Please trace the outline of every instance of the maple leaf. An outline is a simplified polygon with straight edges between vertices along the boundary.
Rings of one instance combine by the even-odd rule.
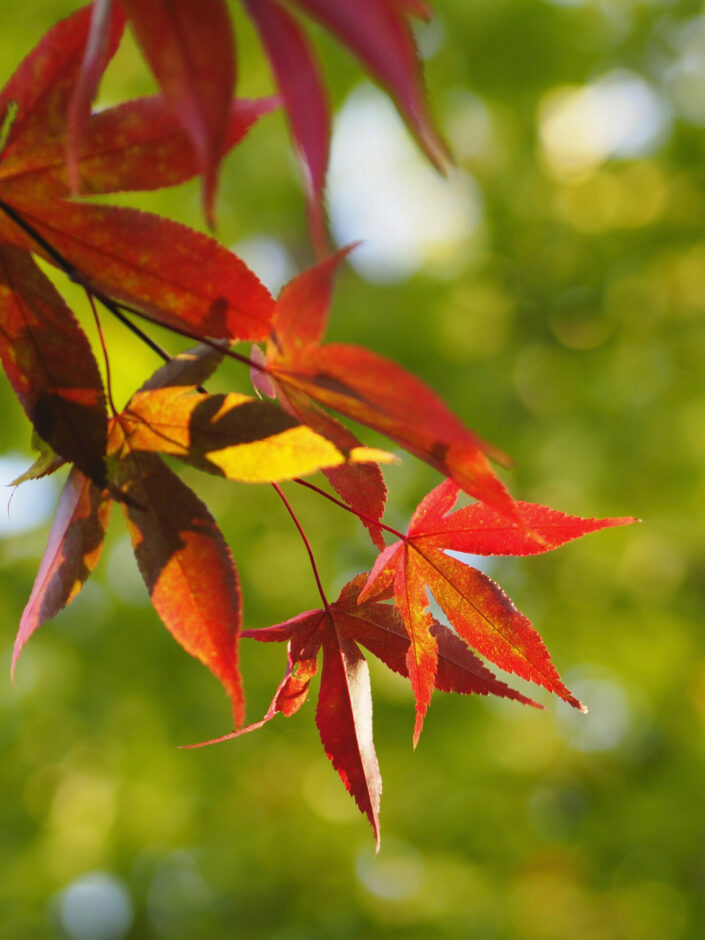
[[[225,0],[179,0],[178,4],[167,0],[121,0],[121,4],[128,17],[140,47],[173,111],[191,140],[203,179],[203,201],[207,219],[213,225],[213,208],[218,168],[223,152],[235,82],[234,40],[229,12]]]
[[[238,663],[238,644],[242,618],[242,605],[238,578],[229,548],[209,510],[182,481],[155,454],[141,453],[126,447],[115,470],[115,478],[127,498],[122,504],[138,566],[149,592],[153,606],[167,628],[184,649],[203,663],[220,679],[231,699],[235,724],[240,725],[244,719],[244,697]]]
[[[428,157],[439,168],[447,164],[449,157],[447,148],[434,125],[428,109],[416,47],[406,16],[410,14],[426,19],[430,18],[431,10],[428,4],[414,0],[359,0],[354,5],[336,0],[294,0],[296,5],[317,19],[357,56],[373,77],[390,93]]]
[[[135,394],[121,416],[121,425],[133,450],[156,451],[174,456],[200,469],[244,482],[261,483],[290,479],[351,461],[394,460],[393,456],[378,450],[357,446],[344,450],[286,413],[274,404],[236,393],[212,395],[200,393],[187,394],[184,387],[153,389]]]
[[[427,156],[436,167],[441,168],[449,162],[449,153],[429,114],[415,43],[406,18],[407,14],[428,17],[432,14],[428,5],[417,2],[402,4],[394,0],[362,0],[354,5],[338,0],[293,0],[294,5],[317,20],[357,57],[370,74],[390,93]],[[320,254],[325,254],[325,228],[323,222],[322,199],[330,145],[330,109],[318,66],[303,30],[278,0],[242,0],[256,27],[269,59],[288,114],[292,134],[304,166],[312,234]]]
[[[371,76],[389,92],[426,155],[437,168],[442,169],[450,162],[449,151],[433,122],[427,105],[420,64],[407,16],[412,15],[429,19],[431,12],[429,6],[417,0],[402,3],[397,0],[361,0],[353,5],[339,0],[292,0],[292,5],[315,19],[355,55]],[[257,27],[286,107],[292,134],[306,172],[308,203],[313,239],[320,255],[324,255],[326,246],[322,199],[329,153],[330,127],[329,105],[316,60],[309,47],[305,33],[278,0],[242,0]]]
[[[360,594],[367,581],[368,572],[357,576],[345,585],[336,604],[339,628],[372,653],[392,670],[405,677],[409,676],[407,659],[410,642],[402,617],[396,607],[379,601],[390,599],[392,591],[381,591],[372,599],[360,601]],[[470,649],[464,641],[443,624],[432,618],[431,631],[438,645],[438,665],[434,680],[435,688],[443,692],[490,695],[506,698],[538,708],[542,706],[513,689],[497,678]]]
[[[22,616],[13,654],[13,672],[23,646],[35,630],[74,600],[99,560],[114,494],[121,500],[137,562],[155,609],[164,624],[184,649],[205,664],[222,683],[230,697],[236,726],[244,721],[244,698],[238,664],[238,646],[242,612],[239,582],[230,551],[216,523],[205,505],[163,462],[157,454],[132,449],[121,427],[122,415],[110,421],[108,460],[110,491],[98,487],[75,467],[71,470],[61,496],[47,546],[29,599]],[[179,373],[192,374],[197,356],[191,354],[162,372],[160,378],[179,381]],[[212,368],[212,356],[208,363],[203,369]]]
[[[96,293],[101,293],[133,306],[166,326],[186,327],[198,337],[257,339],[266,337],[274,305],[268,291],[239,258],[208,237],[173,222],[127,208],[82,204],[70,200],[71,193],[65,164],[68,102],[77,85],[89,30],[91,10],[86,7],[54,26],[21,64],[0,95],[0,115],[14,105],[15,111],[0,162],[0,240],[45,257]],[[179,122],[162,99],[150,98],[127,103],[89,118],[73,166],[84,191],[93,194],[139,188],[154,188],[186,180],[200,168]],[[274,105],[271,99],[261,103],[229,106],[221,149],[222,153],[243,136],[250,124]]]
[[[394,607],[377,599],[358,604],[358,597],[368,575],[360,574],[344,586],[338,599],[325,609],[307,611],[287,621],[265,628],[243,631],[242,636],[262,642],[287,642],[287,668],[264,718],[246,727],[203,744],[223,742],[260,728],[279,713],[290,718],[307,700],[311,681],[318,672],[318,655],[323,657],[316,721],[325,752],[361,811],[367,816],[379,847],[379,813],[382,782],[372,736],[372,704],[369,670],[358,645],[364,646],[394,671],[407,676],[406,656],[409,640],[399,613]],[[512,689],[495,677],[460,639],[446,627],[434,620],[433,629],[439,644],[439,665],[435,684],[440,691],[501,696],[540,708],[535,702]]]
[[[510,516],[515,513],[514,502],[491,468],[485,453],[499,454],[463,425],[432,390],[400,366],[362,347],[339,344],[319,345],[325,331],[335,270],[351,248],[345,248],[298,276],[283,288],[275,309],[263,372],[276,382],[277,391],[284,407],[334,440],[339,425],[313,405],[314,400],[382,433],[455,480],[466,492],[493,505]],[[330,478],[333,485],[352,508],[380,521],[386,494],[373,467],[364,479],[351,480],[349,467],[337,478]]]
[[[262,726],[280,712],[289,717],[303,706],[323,656],[316,722],[326,754],[379,839],[381,779],[373,741],[370,677],[361,646],[410,681],[415,701],[414,746],[434,691],[492,695],[542,707],[495,676],[480,656],[583,707],[562,682],[537,631],[494,581],[449,553],[527,555],[547,551],[595,530],[631,522],[632,518],[584,519],[511,498],[487,460],[503,457],[468,429],[425,384],[395,363],[359,346],[323,343],[334,277],[349,248],[329,256],[285,285],[277,303],[243,262],[212,239],[148,213],[75,201],[74,196],[160,188],[202,174],[204,210],[211,225],[218,172],[223,157],[278,100],[232,101],[236,59],[226,0],[98,0],[53,27],[19,67],[0,95],[0,359],[34,430],[41,456],[18,483],[72,462],[43,558],[16,637],[12,669],[30,635],[76,597],[99,560],[113,500],[122,505],[138,566],[158,615],[177,642],[220,680],[230,699],[235,728],[223,741]],[[428,113],[408,17],[431,15],[424,0],[290,0],[243,0],[268,52],[308,178],[308,203],[317,252],[327,254],[322,202],[329,145],[330,113],[315,57],[292,9],[313,17],[348,46],[393,96],[431,159],[442,165],[447,155]],[[273,484],[303,538],[324,606],[262,630],[244,631],[239,578],[229,547],[206,505],[166,465],[163,454],[233,481]],[[380,551],[372,570],[351,580],[331,605],[325,596],[309,541],[278,483],[304,475],[321,470],[344,502],[317,491],[360,517]],[[109,380],[108,353],[94,304],[98,300],[168,361],[140,386],[119,414],[104,386],[87,337],[31,254],[50,261],[85,288],[96,318]],[[382,523],[387,491],[379,464],[393,459],[387,452],[365,447],[326,408],[381,432],[449,477],[418,505],[405,536]],[[164,93],[90,114],[90,102],[104,69],[117,47],[128,19]],[[264,718],[246,727],[238,644],[241,636],[287,644],[287,669]],[[202,386],[226,355],[250,364],[255,389],[279,399],[279,405],[237,393],[209,394]],[[133,312],[204,343],[171,359],[123,313]],[[232,340],[267,341],[266,352],[255,346],[250,360],[230,349]],[[451,623],[448,628],[430,614],[430,593]],[[481,501],[454,511],[460,488]],[[393,532],[399,540],[386,547],[383,532]]]
[[[450,550],[476,554],[509,554],[524,555],[548,551],[571,540],[606,527],[632,523],[633,518],[591,519],[569,516],[540,505],[516,502],[517,519],[511,519],[481,502],[451,513],[460,489],[452,480],[446,480],[426,496],[412,516],[406,537],[387,547],[379,556],[360,595],[360,602],[393,589],[394,603],[402,616],[410,641],[406,663],[416,700],[415,744],[418,740],[436,679],[439,644],[435,634],[426,591],[427,587],[460,637],[483,656],[506,671],[543,686],[576,708],[585,709],[563,684],[538,633],[497,584],[484,573],[445,553]]]
[[[163,0],[152,0],[148,3],[123,0],[122,4],[106,0],[95,0],[81,69],[69,104],[67,146],[67,157],[73,193],[81,190],[76,165],[90,111],[90,105],[109,59],[106,53],[107,37],[112,25],[122,30],[127,14],[136,38],[170,107],[172,113],[189,139],[193,156],[203,177],[203,204],[206,217],[212,227],[214,202],[219,166],[222,159],[235,80],[235,59],[232,26],[226,3],[221,0],[211,0],[205,5],[199,0],[179,0],[178,4]]]
[[[283,623],[259,630],[243,631],[242,636],[254,638],[262,642],[287,642],[287,670],[263,719],[241,730],[204,743],[209,744],[222,742],[259,728],[280,712],[288,717],[300,709],[308,696],[311,681],[318,671],[318,655],[322,650],[323,656],[321,682],[316,712],[316,722],[325,752],[361,812],[366,815],[372,827],[379,848],[379,813],[382,782],[372,734],[372,700],[368,665],[356,644],[340,627],[338,604],[333,602],[326,610],[307,611]]]
[[[139,568],[157,613],[180,645],[203,663],[221,680],[231,699],[236,726],[244,720],[244,703],[237,651],[242,615],[238,576],[227,545],[207,507],[163,462],[158,454],[168,454],[204,470],[245,482],[268,482],[290,478],[353,460],[385,460],[391,455],[359,446],[345,452],[271,403],[236,394],[216,395],[194,392],[194,383],[205,381],[223,358],[224,349],[201,345],[179,355],[159,369],[134,394],[123,411],[110,421],[106,483],[111,490],[96,486],[76,466],[69,475],[30,600],[22,617],[13,655],[13,669],[21,650],[33,632],[75,598],[98,561],[113,496],[121,499]]]
[[[61,457],[72,462],[99,485],[105,484],[104,458],[107,440],[107,412],[102,380],[88,340],[72,313],[49,280],[39,269],[28,253],[12,246],[0,244],[0,359],[13,389],[37,433]]]
[[[235,79],[234,38],[225,0],[180,0],[176,1],[96,0],[82,67],[70,104],[70,132],[68,138],[68,160],[76,191],[78,179],[75,166],[92,99],[109,57],[106,53],[108,30],[121,28],[126,15],[143,52],[165,96],[189,138],[204,179],[203,198],[206,218],[213,223],[213,203],[228,110]],[[449,151],[435,127],[427,105],[420,64],[407,16],[430,18],[431,8],[421,0],[360,0],[353,6],[341,0],[292,0],[299,11],[313,17],[355,55],[372,76],[390,93],[428,157],[439,169],[449,163]],[[312,233],[320,254],[324,253],[326,240],[322,201],[330,144],[330,111],[318,64],[305,33],[280,0],[242,0],[260,36],[286,108],[293,137],[304,166]]]
[[[426,155],[437,168],[442,169],[450,162],[449,151],[433,122],[427,105],[420,64],[407,15],[430,17],[431,10],[425,3],[390,0],[359,0],[354,4],[339,0],[292,0],[292,5],[315,19],[355,55],[371,76],[389,92]],[[243,0],[259,32],[286,107],[292,134],[306,171],[308,202],[313,240],[321,256],[325,254],[326,241],[323,220],[322,198],[329,153],[330,117],[328,102],[316,62],[303,31],[278,0]]]
[[[238,577],[226,542],[204,504],[153,454],[132,454],[118,465],[116,476],[130,502],[123,502],[136,558],[154,607],[169,631],[185,650],[205,664],[223,684],[230,697],[236,725],[244,720],[244,701],[237,654],[242,612]],[[12,666],[13,673],[22,648],[35,630],[75,599],[99,559],[112,500],[74,468],[63,491],[46,550],[15,641]]]
[[[13,675],[22,648],[37,628],[53,617],[76,597],[99,560],[110,513],[111,499],[75,466],[69,474],[61,494],[45,551],[28,601],[23,612],[13,650],[12,667]]]
[[[305,34],[293,16],[274,0],[242,0],[257,29],[268,56],[287,111],[292,134],[303,166],[312,235],[320,253],[324,253],[326,244],[325,223],[322,210],[322,202],[329,156],[331,129],[330,108],[318,66]]]

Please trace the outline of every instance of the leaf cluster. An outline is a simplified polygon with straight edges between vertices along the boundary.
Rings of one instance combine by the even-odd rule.
[[[269,55],[309,179],[311,229],[320,260],[286,285],[276,300],[241,260],[214,239],[153,215],[79,200],[76,196],[159,188],[202,174],[205,212],[212,219],[219,160],[278,102],[233,100],[234,58],[231,26],[225,3],[98,1],[51,28],[0,94],[4,128],[0,172],[0,359],[42,451],[24,480],[71,465],[31,595],[21,618],[12,664],[33,632],[75,598],[98,563],[113,502],[125,513],[135,557],[155,610],[178,643],[220,679],[231,701],[235,737],[301,708],[323,656],[316,721],[326,754],[379,838],[380,773],[373,742],[370,678],[362,648],[410,681],[416,701],[415,744],[434,690],[498,696],[537,705],[493,674],[483,660],[546,688],[577,708],[583,707],[561,681],[538,632],[495,582],[455,555],[528,555],[551,550],[578,536],[632,519],[583,519],[513,499],[489,463],[503,456],[466,427],[431,389],[403,367],[361,346],[324,343],[335,274],[351,248],[328,252],[321,206],[330,129],[322,82],[299,20],[275,0],[245,1]],[[272,485],[288,509],[309,555],[322,606],[270,627],[243,631],[242,599],[235,562],[215,519],[206,506],[168,465],[165,456],[235,482]],[[424,3],[365,0],[353,16],[339,0],[299,0],[296,5],[331,29],[393,94],[428,155],[440,164],[445,152],[429,116],[406,14],[427,15]],[[311,545],[279,483],[292,480],[358,517],[378,552],[369,572],[359,574],[330,602],[321,583]],[[366,446],[331,411],[381,433],[440,472],[445,479],[418,505],[404,534],[383,522],[387,493],[382,467],[393,455]],[[163,92],[91,114],[90,100],[128,19]],[[119,409],[113,400],[99,308],[113,315],[166,361]],[[263,719],[247,726],[237,647],[242,637],[287,644],[286,672]],[[84,289],[101,337],[105,381],[85,331],[33,256],[57,266]],[[227,356],[249,367],[255,393],[209,394],[204,385]],[[199,342],[176,358],[164,353],[136,318]],[[321,470],[329,488],[300,479]],[[428,594],[434,597],[447,622],[432,616]],[[461,491],[475,501],[454,509]],[[245,354],[234,347],[245,341],[258,343]]]

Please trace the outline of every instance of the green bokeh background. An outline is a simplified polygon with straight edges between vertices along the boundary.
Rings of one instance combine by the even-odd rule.
[[[705,936],[705,694],[703,497],[705,493],[705,128],[693,118],[705,80],[705,44],[696,58],[700,2],[617,0],[555,3],[526,0],[452,0],[437,4],[444,33],[425,69],[435,112],[449,134],[459,91],[473,94],[491,128],[490,144],[461,148],[459,163],[479,185],[485,210],[480,232],[451,277],[423,272],[395,285],[371,285],[349,269],[340,276],[329,335],[393,357],[428,381],[472,427],[516,459],[504,476],[516,496],[582,515],[636,515],[643,525],[606,531],[539,558],[497,560],[491,572],[540,629],[563,676],[593,709],[585,718],[539,694],[548,711],[437,694],[417,752],[411,750],[413,706],[405,683],[372,664],[377,749],[384,779],[381,853],[375,858],[371,833],[321,752],[310,701],[299,714],[236,742],[193,752],[176,747],[227,731],[228,705],[217,683],[173,643],[152,612],[130,555],[120,512],[115,512],[104,558],[79,600],[36,636],[23,654],[14,689],[8,677],[12,639],[47,537],[49,522],[0,540],[0,609],[3,625],[0,929],[1,940],[67,938],[64,889],[100,871],[129,896],[133,919],[128,933],[118,931],[107,910],[84,940],[118,937],[183,940],[435,937],[517,940],[676,940]],[[615,69],[627,69],[648,81],[671,111],[667,134],[646,155],[603,160],[578,176],[563,176],[547,163],[539,131],[549,96],[562,86],[586,84]],[[274,493],[186,474],[224,527],[241,573],[247,627],[265,626],[319,604],[304,550]],[[298,268],[311,262],[300,188],[281,114],[263,121],[226,161],[219,205],[219,236],[230,246],[256,233],[281,240]],[[374,559],[369,543],[347,515],[290,485],[288,491],[309,533],[330,594]],[[53,21],[76,7],[68,0],[35,0],[7,13],[0,36],[0,70],[5,78]],[[284,650],[242,644],[250,717],[261,715],[283,669]],[[439,480],[432,470],[409,457],[388,472],[391,524],[404,525],[419,498]],[[158,363],[128,335],[106,323],[116,390],[122,400]],[[152,90],[151,78],[129,41],[112,67],[102,96],[110,102]],[[196,183],[127,201],[202,228]],[[268,93],[271,77],[251,31],[237,9],[242,94]],[[314,30],[337,106],[361,78],[359,68],[332,41]],[[2,453],[29,456],[29,426],[2,377]],[[246,391],[244,370],[227,367],[218,383]],[[674,68],[690,49],[690,85],[676,82]],[[85,303],[63,283],[88,329]]]

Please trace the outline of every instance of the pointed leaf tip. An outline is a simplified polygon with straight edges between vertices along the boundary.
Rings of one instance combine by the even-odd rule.
[[[136,38],[163,92],[192,143],[203,177],[202,199],[207,220],[212,228],[214,199],[235,80],[235,62],[234,37],[230,15],[225,0],[182,0],[177,4],[167,0],[150,0],[150,4],[137,0],[121,0]]]
[[[440,169],[450,160],[449,150],[435,126],[427,103],[421,68],[411,30],[406,18],[407,13],[426,16],[429,11],[427,4],[414,0],[359,0],[354,4],[342,3],[337,0],[294,0],[298,6],[317,19],[341,41],[361,62],[368,71],[393,97],[415,136],[433,164]]]
[[[110,59],[116,50],[124,31],[125,17],[120,5],[109,0],[93,0],[91,7],[91,20],[80,70],[72,91],[67,110],[66,157],[69,188],[72,196],[80,193],[79,153],[84,137],[85,127],[90,114],[91,106],[102,75]]]
[[[244,0],[246,8],[257,28],[286,107],[289,124],[303,166],[312,234],[319,251],[323,251],[327,242],[322,201],[329,156],[331,122],[329,101],[316,59],[305,34],[293,17],[277,3],[269,0]]]
[[[361,812],[366,815],[373,829],[377,846],[380,838],[379,814],[382,782],[372,734],[372,703],[369,671],[366,661],[356,644],[336,629],[334,612],[333,621],[323,637],[323,662],[320,691],[316,714],[316,722],[325,752]]]
[[[358,243],[352,243],[329,255],[315,265],[301,272],[284,286],[277,301],[272,324],[272,333],[276,343],[268,349],[271,357],[280,348],[287,359],[298,350],[320,342],[326,329],[335,276],[341,264]]]
[[[74,466],[68,476],[61,494],[46,548],[37,573],[30,597],[23,612],[13,650],[11,669],[12,681],[21,651],[34,632],[44,623],[73,601],[97,564],[101,554],[112,503],[105,491],[101,491]]]
[[[427,519],[423,515],[420,526],[414,519],[413,535],[424,544],[439,548],[481,555],[511,555],[522,556],[547,552],[585,535],[607,528],[625,525],[638,521],[631,517],[589,518],[568,515],[549,507],[522,501],[514,501],[515,517],[511,518],[484,503],[476,503],[450,513],[451,506],[441,506]],[[432,494],[421,505],[421,509]]]

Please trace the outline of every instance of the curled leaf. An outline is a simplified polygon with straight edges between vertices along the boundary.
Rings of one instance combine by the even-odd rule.
[[[13,480],[9,485],[16,486],[27,481],[42,478],[51,474],[62,467],[66,463],[65,459],[59,456],[34,430],[32,436],[32,447],[38,454],[34,462],[28,469]]]
[[[225,353],[225,347],[219,348],[213,345],[202,343],[194,347],[176,355],[153,373],[139,388],[137,394],[168,387],[181,387],[192,388],[205,382],[216,370],[223,360]]]

